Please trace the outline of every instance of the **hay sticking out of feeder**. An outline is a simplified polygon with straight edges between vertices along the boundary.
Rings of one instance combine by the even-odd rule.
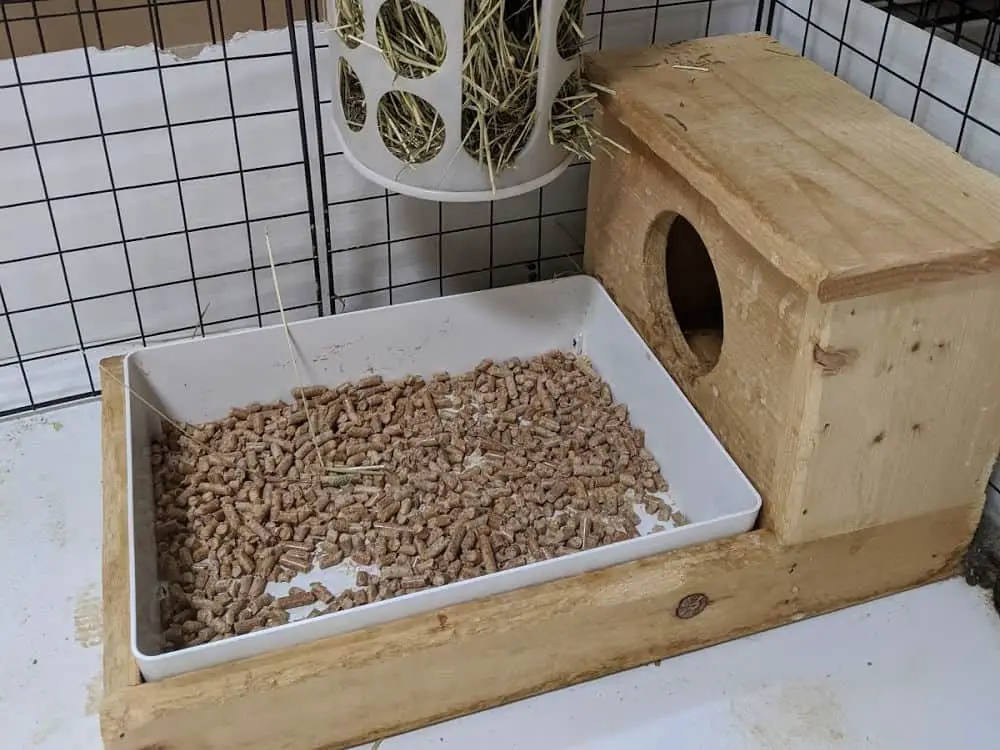
[[[377,124],[385,147],[398,159],[408,165],[416,165],[433,159],[443,147],[445,140],[445,130],[444,123],[436,109],[425,99],[410,93],[392,90],[386,93],[378,103]]]
[[[581,159],[593,160],[595,149],[600,149],[609,152],[609,146],[628,152],[624,147],[599,132],[592,122],[593,106],[601,92],[613,95],[614,92],[586,81],[583,76],[582,68],[566,80],[555,97],[550,117],[550,142],[561,146]],[[585,39],[585,34],[582,26],[585,0],[567,0],[560,17],[557,29],[557,50],[565,60],[581,54]]]
[[[526,145],[535,125],[539,56],[538,13],[540,0],[466,0],[463,72],[463,100],[462,137],[465,150],[489,170],[491,184],[495,190],[495,175],[510,167]]]
[[[610,154],[610,146],[627,153],[626,148],[598,131],[592,120],[593,106],[597,99],[599,90],[613,95],[613,91],[582,80],[580,74],[574,74],[567,79],[554,99],[551,114],[549,135],[551,143],[560,145],[571,153],[584,160],[593,160],[595,150],[600,149]]]
[[[336,24],[334,28],[347,46],[353,49],[363,43],[363,37],[365,32],[364,13],[361,0],[336,0],[335,4],[336,14]]]
[[[593,148],[598,139],[589,119],[589,112],[597,96],[596,92],[587,90],[582,87],[579,75],[573,75],[563,84],[553,103],[550,125],[550,141],[563,147],[580,158],[593,160]]]
[[[376,19],[376,34],[379,48],[388,65],[396,74],[413,79],[424,78],[439,70],[444,61],[447,51],[447,41],[441,22],[426,7],[410,0],[391,0],[382,5]]]

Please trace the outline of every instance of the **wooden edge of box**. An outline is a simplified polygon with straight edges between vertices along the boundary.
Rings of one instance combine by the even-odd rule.
[[[108,750],[147,750],[161,748],[268,750],[278,746],[292,750],[344,748],[516,700],[858,603],[953,574],[975,527],[974,509],[961,508],[791,547],[782,546],[771,532],[762,530],[416,616],[372,628],[153,683],[125,684],[136,674],[127,646],[128,577],[116,574],[128,560],[121,528],[104,532],[117,549],[104,558],[115,567],[106,573],[105,603],[113,609],[105,644],[113,684],[102,705],[101,728]],[[104,500],[123,513],[124,471],[105,473],[118,486],[107,491]],[[105,434],[123,439],[124,422],[112,406]]]
[[[103,675],[104,695],[108,696],[121,689],[141,684],[141,677],[130,648],[130,584],[127,515],[127,469],[124,376],[123,357],[112,357],[100,361],[102,395],[101,438],[103,518],[102,559],[103,641]]]

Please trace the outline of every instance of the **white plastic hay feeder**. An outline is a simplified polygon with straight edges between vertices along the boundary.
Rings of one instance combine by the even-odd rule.
[[[332,29],[329,36],[334,74],[333,116],[349,163],[368,179],[391,190],[417,198],[446,202],[481,202],[511,197],[538,189],[558,177],[575,157],[562,145],[550,142],[549,131],[553,104],[563,84],[579,70],[579,53],[564,60],[558,49],[557,33],[560,17],[569,0],[542,1],[537,16],[538,53],[537,88],[534,110],[534,125],[511,167],[494,173],[492,183],[489,169],[465,149],[463,142],[463,86],[462,73],[466,24],[466,3],[461,0],[420,0],[420,4],[437,18],[446,41],[446,53],[438,69],[422,78],[405,77],[391,68],[379,48],[376,20],[385,0],[328,0]],[[405,92],[420,98],[440,119],[444,132],[440,147],[421,163],[408,163],[391,152],[379,130],[379,108],[385,98]],[[345,110],[345,83],[360,87],[364,95],[363,113],[359,107],[350,120]],[[340,15],[346,5],[363,12],[363,30],[355,20],[354,32],[359,41],[344,33],[345,18]]]

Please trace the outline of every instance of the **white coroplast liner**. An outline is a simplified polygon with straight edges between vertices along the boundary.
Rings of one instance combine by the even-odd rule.
[[[233,406],[290,399],[289,391],[297,384],[284,329],[277,326],[152,347],[129,355],[125,361],[125,382],[133,395],[127,400],[129,517],[132,606],[132,649],[145,679],[152,681],[469,601],[744,532],[752,528],[761,504],[761,498],[598,282],[586,276],[574,277],[434,299],[294,323],[290,327],[303,384],[335,385],[375,373],[389,379],[414,374],[469,371],[483,359],[527,358],[556,349],[586,354],[620,403],[627,404],[632,424],[645,430],[646,442],[670,485],[669,500],[691,523],[618,543],[348,610],[170,653],[159,653],[160,631],[150,441],[159,430],[160,418],[139,399],[144,398],[175,420],[194,423],[223,418]],[[305,575],[303,580],[324,580],[318,570]]]
[[[375,18],[384,0],[361,0],[365,20],[364,43],[350,49],[334,29],[329,30],[330,57],[333,85],[333,118],[348,162],[363,176],[385,188],[416,198],[446,202],[478,202],[504,199],[536,190],[557,178],[574,159],[562,146],[550,143],[549,132],[552,104],[561,86],[579,68],[579,58],[563,59],[557,49],[557,27],[565,0],[542,3],[539,12],[539,59],[535,127],[524,149],[516,158],[514,166],[495,175],[495,191],[486,168],[464,150],[462,142],[462,72],[465,23],[465,3],[454,0],[419,0],[440,21],[447,41],[447,52],[441,68],[426,78],[414,79],[398,76],[384,61],[378,47]],[[445,143],[435,158],[418,165],[408,166],[387,150],[378,131],[376,112],[381,97],[390,90],[409,92],[426,100],[438,111],[445,126]],[[363,127],[357,133],[348,127],[341,103],[339,61],[342,57],[349,63],[364,89],[367,112]],[[328,0],[328,18],[337,19],[336,0]]]

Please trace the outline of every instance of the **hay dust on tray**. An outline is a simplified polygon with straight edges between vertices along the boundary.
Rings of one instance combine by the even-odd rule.
[[[526,146],[536,125],[539,64],[538,12],[541,0],[465,0],[462,76],[462,143],[465,150],[487,169],[495,188],[495,176],[515,166],[516,159]],[[450,46],[439,20],[426,7],[412,0],[385,0],[376,18],[376,40],[385,61],[396,74],[408,78],[423,78],[439,70]],[[395,92],[391,101],[384,97],[378,106],[378,129],[389,151],[407,165],[421,164],[437,155],[444,143],[444,128],[438,113],[428,102],[408,92]],[[620,147],[597,132],[591,121],[591,111],[598,92],[577,73],[562,84],[550,112],[549,140],[582,158],[593,158],[595,148]],[[583,0],[568,0],[557,28],[557,48],[567,60],[579,55],[583,42]],[[338,0],[337,30],[352,47],[362,42],[363,22],[357,0]],[[341,88],[345,110],[354,113],[366,107],[361,85]],[[347,117],[349,123],[360,121],[356,114]]]
[[[384,382],[378,375],[340,386],[295,389],[293,403],[257,404],[233,410],[226,419],[200,425],[164,425],[164,436],[152,446],[158,558],[165,649],[174,650],[288,623],[290,610],[313,606],[308,616],[322,615],[639,536],[640,508],[664,524],[683,525],[687,521],[658,495],[668,488],[653,457],[643,446],[643,432],[630,426],[626,406],[614,404],[610,389],[596,374],[585,357],[555,352],[534,359],[482,363],[470,373]],[[345,590],[335,593],[318,581],[291,588],[278,598],[267,592],[269,584],[286,584],[301,573],[313,577],[335,565],[353,577]]]

